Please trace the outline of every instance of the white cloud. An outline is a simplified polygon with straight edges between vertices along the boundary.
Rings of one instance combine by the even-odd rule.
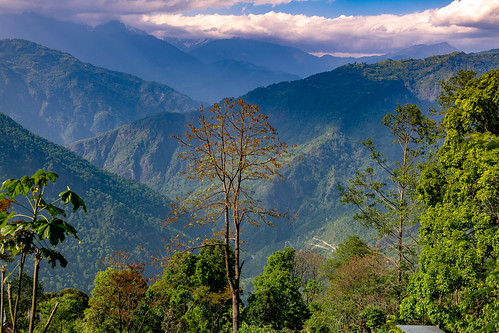
[[[77,14],[106,13],[114,15],[137,14],[153,13],[157,12],[172,13],[184,11],[213,9],[222,8],[229,8],[237,4],[271,5],[273,6],[290,3],[292,0],[0,0],[0,8],[14,10],[25,10],[45,12],[55,11],[58,12],[62,11]],[[305,1],[303,0],[294,0],[296,1]]]
[[[438,25],[432,24],[431,19],[435,13],[432,9],[428,11],[401,16],[393,15],[363,16],[341,16],[333,19],[319,16],[294,15],[273,11],[260,15],[207,15],[185,16],[181,14],[167,14],[147,15],[141,16],[141,21],[129,22],[143,27],[156,26],[158,31],[164,30],[164,35],[172,28],[183,32],[180,37],[194,37],[229,38],[234,37],[259,38],[285,41],[309,46],[313,50],[327,52],[341,51],[356,52],[376,52],[392,48],[397,48],[420,43],[435,43],[443,41],[456,41],[476,32],[476,28],[472,27],[451,25]]]
[[[481,50],[499,46],[499,0],[456,0],[444,7],[405,15],[345,16],[330,18],[319,16],[294,15],[286,13],[271,11],[264,14],[245,14],[255,5],[276,5],[305,0],[0,0],[0,11],[13,10],[29,10],[61,19],[71,19],[95,25],[113,19],[119,19],[131,26],[144,30],[159,37],[170,36],[185,38],[225,38],[238,37],[263,39],[298,45],[311,52],[379,53],[391,49],[422,43],[435,43],[445,41],[465,50]],[[249,7],[239,15],[203,14],[203,9],[229,8],[236,4]],[[184,13],[194,11],[202,14],[196,15],[188,15]]]
[[[443,8],[436,10],[430,17],[430,22],[437,26],[459,26],[479,28],[492,28],[499,29],[499,0],[455,0],[449,5]]]

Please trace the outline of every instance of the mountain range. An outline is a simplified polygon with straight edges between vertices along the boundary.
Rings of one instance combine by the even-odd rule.
[[[178,41],[174,45],[196,45],[197,47],[179,49],[170,43],[115,21],[94,27],[57,20],[31,13],[23,14],[0,14],[0,38],[19,38],[29,40],[45,46],[66,52],[84,62],[88,62],[95,66],[133,74],[145,80],[161,82],[194,99],[211,103],[226,97],[237,97],[255,88],[279,82],[296,80],[317,73],[331,70],[341,65],[354,62],[364,62],[371,63],[390,58],[394,59],[409,58],[422,58],[432,55],[449,53],[457,50],[446,43],[431,45],[420,45],[381,56],[358,58],[348,57],[344,58],[325,55],[319,58],[293,47],[252,40],[238,39],[216,40],[197,43]]]
[[[298,79],[295,75],[277,72],[251,64],[227,59],[213,64],[208,64],[195,57],[180,50],[167,42],[132,28],[127,27],[122,23],[115,21],[94,27],[56,20],[30,13],[24,14],[0,14],[0,38],[21,38],[69,53],[84,62],[109,69],[134,74],[147,81],[157,81],[168,85],[180,92],[188,95],[195,99],[212,102],[227,96],[237,96],[256,87],[282,81]]]
[[[66,53],[23,40],[0,40],[0,110],[14,119],[33,132],[60,144],[68,144],[74,141],[94,136],[133,121],[161,111],[182,112],[197,110],[201,104],[163,84],[144,81],[132,75],[108,70],[84,63]]]
[[[184,132],[184,125],[192,120],[201,104],[161,83],[145,81],[133,75],[112,71],[83,62],[67,53],[23,40],[10,39],[0,41],[0,111],[12,117],[0,115],[1,150],[0,155],[0,178],[5,179],[33,173],[40,168],[50,169],[62,175],[57,184],[68,185],[83,197],[90,209],[89,215],[76,214],[70,217],[84,239],[82,247],[67,242],[70,266],[47,279],[48,289],[57,290],[76,280],[72,286],[88,290],[98,268],[97,261],[114,250],[129,250],[139,253],[136,246],[143,245],[148,253],[162,247],[161,238],[167,238],[178,231],[173,227],[162,227],[161,221],[167,213],[170,200],[185,194],[197,185],[184,180],[182,175],[185,165],[177,159],[177,143],[169,136]],[[257,184],[257,191],[264,202],[280,209],[289,208],[299,214],[293,223],[279,222],[272,228],[255,228],[248,226],[244,232],[247,277],[259,273],[268,254],[284,245],[318,247],[337,244],[352,234],[360,234],[368,240],[371,235],[351,219],[353,208],[341,206],[335,185],[343,183],[357,170],[370,165],[368,154],[359,143],[368,136],[372,137],[378,148],[390,157],[398,157],[388,133],[380,123],[384,115],[394,110],[398,104],[416,103],[425,111],[439,94],[439,82],[464,68],[482,73],[499,67],[499,50],[475,54],[454,53],[429,57],[425,59],[387,60],[375,64],[357,63],[346,65],[299,80],[277,83],[240,94],[246,101],[259,106],[277,129],[281,139],[296,146],[291,167],[284,171],[287,182],[271,184]],[[130,30],[120,24],[113,23],[103,28],[115,27],[120,34],[123,29],[157,43],[161,41]],[[240,64],[240,59],[225,59],[227,63]],[[98,28],[79,27],[93,34]],[[69,146],[73,152],[46,140]],[[198,76],[189,77],[187,71],[185,80],[194,81]],[[204,42],[196,51],[210,45]]]
[[[284,244],[318,246],[322,242],[337,244],[347,234],[367,232],[351,221],[351,208],[341,206],[335,185],[344,183],[352,176],[354,171],[369,165],[369,159],[360,142],[369,136],[373,138],[378,148],[390,157],[399,157],[387,130],[381,124],[382,117],[396,109],[398,104],[415,103],[423,110],[427,110],[438,94],[440,81],[448,78],[461,69],[469,69],[481,73],[499,67],[499,52],[486,52],[477,54],[454,53],[440,56],[433,56],[423,60],[388,60],[374,64],[355,64],[342,66],[332,71],[314,75],[302,80],[281,83],[254,90],[241,97],[246,101],[259,106],[269,117],[270,121],[278,129],[280,137],[290,144],[296,144],[295,153],[297,157],[285,174],[287,182],[261,186],[257,191],[268,205],[282,209],[290,208],[300,215],[291,225],[277,222],[275,228],[250,230],[244,239],[253,246],[247,253],[256,258],[263,258]],[[188,122],[192,115],[183,113],[184,118],[167,113],[160,113],[93,138],[74,143],[69,148],[96,165],[126,177],[131,177],[172,198],[180,194],[186,194],[194,185],[185,183],[180,174],[182,167],[176,157],[175,142],[169,138],[171,134],[181,134],[182,122]],[[260,261],[248,261],[247,266],[251,269],[264,264]]]
[[[208,63],[213,63],[227,59],[251,63],[256,65],[275,70],[293,74],[298,76],[304,78],[317,73],[329,71],[337,67],[350,63],[375,63],[387,59],[398,60],[410,58],[421,59],[434,55],[440,55],[459,51],[447,43],[442,43],[431,45],[415,45],[395,52],[377,56],[351,57],[337,57],[329,55],[324,55],[320,57],[315,56],[293,47],[279,45],[267,42],[237,38],[230,39],[222,39],[204,42],[188,50],[190,54]]]

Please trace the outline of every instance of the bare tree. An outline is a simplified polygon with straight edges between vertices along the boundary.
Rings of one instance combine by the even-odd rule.
[[[182,149],[179,157],[189,162],[186,178],[200,181],[200,187],[174,206],[173,219],[183,216],[188,216],[190,225],[205,225],[210,223],[214,225],[213,234],[223,239],[227,280],[232,295],[233,323],[233,332],[237,332],[239,327],[240,285],[241,272],[244,262],[240,259],[241,243],[241,227],[244,223],[272,225],[273,219],[288,215],[279,213],[275,208],[266,209],[255,195],[255,184],[260,181],[271,181],[284,178],[278,170],[287,163],[289,157],[288,146],[278,139],[276,130],[268,123],[266,115],[260,113],[258,107],[247,103],[241,99],[236,100],[226,99],[220,104],[216,104],[207,112],[201,108],[200,116],[187,126],[188,129],[184,136],[175,136]],[[230,254],[231,245],[234,250],[234,258]]]

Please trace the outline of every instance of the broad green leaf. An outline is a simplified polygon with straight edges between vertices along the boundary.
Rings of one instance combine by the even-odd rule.
[[[12,198],[16,197],[17,195],[21,195],[26,196],[29,192],[30,188],[31,187],[26,184],[26,181],[23,181],[24,177],[20,179],[10,179],[5,181],[2,185],[0,189],[3,190],[7,190],[9,197]]]
[[[38,235],[38,239],[41,240],[46,239],[49,237],[50,233],[50,224],[48,221],[44,220],[38,220],[36,223],[34,228],[33,229]]]
[[[42,204],[42,208],[45,208],[53,218],[59,215],[66,217],[66,214],[64,210],[52,204],[45,204],[45,202],[43,206]]]
[[[3,200],[7,195],[7,193],[0,193],[0,200]]]
[[[77,234],[77,230],[71,225],[65,221],[61,221],[63,222],[63,226],[62,227],[64,230],[65,234],[74,236],[75,238],[79,240],[79,239],[76,234]]]
[[[52,181],[50,182],[55,182],[58,177],[58,175],[56,173],[52,172],[48,171],[50,172],[46,172],[46,176],[47,180]]]
[[[7,212],[0,212],[0,228],[2,228],[7,224],[9,219],[10,219],[14,216],[14,212],[10,212],[8,215]]]
[[[50,263],[52,268],[56,266],[58,260],[60,266],[65,268],[68,262],[67,261],[62,254],[52,249],[44,248],[39,248],[40,252],[42,253],[43,257],[47,258],[49,263]]]
[[[26,187],[28,192],[34,184],[32,179],[31,178],[27,176],[22,176],[20,180],[24,187]]]
[[[62,199],[62,202],[65,204],[71,203],[73,207],[73,212],[74,212],[81,207],[84,209],[85,213],[87,212],[86,206],[83,200],[75,193],[71,191],[68,186],[68,189],[65,191],[60,193],[59,195]]]
[[[4,226],[0,229],[0,231],[1,235],[5,236],[10,235],[14,235],[17,230],[17,226],[13,224],[8,224]]]
[[[38,170],[31,178],[35,184],[39,185],[44,186],[47,184],[46,175],[45,171],[43,170]]]
[[[43,170],[38,170],[31,178],[35,184],[43,186],[47,186],[48,181],[55,182],[58,176],[56,173],[52,172],[46,172]]]

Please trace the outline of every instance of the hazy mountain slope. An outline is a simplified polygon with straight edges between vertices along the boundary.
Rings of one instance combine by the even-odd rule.
[[[69,261],[68,267],[52,269],[45,267],[42,276],[46,290],[59,290],[65,287],[79,288],[89,292],[96,272],[102,268],[97,265],[101,259],[113,251],[126,250],[134,252],[143,258],[145,253],[154,254],[156,250],[163,246],[161,239],[171,237],[177,233],[172,227],[162,227],[162,220],[168,211],[169,203],[165,197],[136,182],[124,179],[97,168],[68,150],[31,133],[0,112],[0,180],[27,175],[31,175],[39,169],[52,170],[60,175],[55,188],[51,189],[52,195],[56,195],[68,185],[83,198],[88,208],[88,215],[81,212],[70,216],[68,221],[76,227],[82,244],[70,239],[59,248]],[[144,250],[138,251],[136,246],[143,246]]]
[[[446,79],[461,69],[472,69],[482,72],[499,67],[498,51],[471,55],[461,53],[432,57],[422,60],[386,61],[374,65],[359,64],[342,66],[330,72],[318,74],[299,81],[277,84],[251,91],[242,98],[260,107],[262,111],[270,116],[270,122],[278,129],[280,138],[290,144],[297,144],[296,155],[304,158],[294,160],[289,170],[285,171],[287,182],[270,185],[261,185],[257,191],[268,204],[283,209],[288,208],[299,213],[299,218],[292,224],[278,222],[274,228],[248,228],[244,239],[249,243],[246,254],[256,259],[246,261],[247,273],[260,270],[265,255],[285,244],[299,246],[306,244],[319,246],[322,241],[335,244],[342,241],[349,234],[367,232],[351,221],[352,207],[344,207],[338,200],[337,184],[345,182],[356,170],[367,166],[369,162],[366,150],[362,148],[360,141],[371,136],[378,148],[389,156],[398,156],[388,132],[380,123],[384,115],[395,110],[398,104],[416,103],[425,111],[438,92],[439,80]],[[160,155],[176,156],[171,140],[163,150],[158,148],[148,149],[142,147],[142,142],[149,140],[155,144],[154,137],[166,138],[175,132],[176,127],[167,125],[148,130],[149,123],[168,121],[170,114],[158,114],[152,119],[139,120],[128,126],[76,144],[71,147],[93,162],[110,170],[118,171],[121,165],[142,165],[136,161],[159,160]],[[170,158],[171,163],[157,170],[155,175],[164,173],[169,182],[163,182],[156,176],[139,179],[172,198],[189,190],[189,184],[183,183],[179,174],[182,167],[177,158]],[[103,158],[98,152],[112,150],[125,140],[130,143],[126,150],[134,152],[130,155],[114,151]],[[142,167],[142,171],[135,173],[142,175],[150,174]],[[117,155],[123,156],[126,160],[116,159]],[[161,146],[169,141],[161,139]]]
[[[412,58],[413,59],[424,59],[431,56],[436,55],[443,55],[455,52],[459,52],[459,50],[444,41],[443,43],[434,44],[430,45],[422,44],[414,45],[410,47],[391,53],[384,55],[385,59],[399,60]]]
[[[462,69],[468,69],[473,70],[480,74],[499,67],[499,52],[484,52],[475,54],[456,53],[439,56],[434,56],[421,60],[410,59],[398,61],[388,60],[374,64],[356,64],[346,65],[329,72],[317,74],[306,79],[288,83],[281,83],[253,90],[243,97],[275,117],[277,122],[296,117],[295,121],[286,121],[297,128],[291,133],[310,133],[309,128],[298,122],[301,118],[307,119],[307,124],[313,123],[320,127],[328,119],[341,122],[346,126],[358,128],[359,123],[372,121],[376,117],[385,112],[379,108],[391,108],[383,103],[398,94],[403,94],[406,89],[407,101],[417,97],[423,104],[433,101],[437,97],[441,80],[447,79]]]
[[[311,55],[296,48],[269,43],[260,41],[237,38],[227,39],[214,40],[195,48],[189,53],[210,64],[222,60],[234,60],[247,62],[270,69],[294,74],[303,77],[320,72],[333,69],[333,67],[329,67],[321,62],[320,58]]]
[[[346,133],[350,136],[358,129],[364,134],[375,133],[383,116],[400,104],[412,102],[420,102],[404,85],[402,81],[395,78],[389,78],[382,80],[365,77],[356,67],[346,66],[335,70],[325,75],[320,74],[303,80],[279,84],[256,90],[243,97],[252,103],[261,106],[261,110],[271,117],[271,122],[279,131],[281,138],[292,144],[308,144],[312,140],[335,128],[335,132]],[[166,113],[162,113],[133,123],[91,139],[78,142],[72,145],[71,149],[95,164],[113,172],[150,184],[155,189],[168,192],[164,185],[169,179],[163,178],[163,182],[158,182],[157,176],[164,173],[172,159],[168,157],[175,152],[175,141],[168,138],[173,134],[184,133],[183,126],[187,121],[181,117]]]
[[[337,195],[335,188],[337,181],[345,179],[351,170],[363,163],[366,155],[360,149],[360,141],[367,135],[374,135],[379,138],[384,136],[379,123],[384,115],[396,108],[397,104],[420,102],[398,78],[374,79],[366,77],[355,66],[346,66],[324,75],[316,75],[303,80],[275,85],[257,90],[245,96],[247,100],[260,106],[262,111],[270,116],[270,121],[278,130],[281,138],[290,144],[298,144],[297,155],[305,157],[304,161],[296,160],[287,172],[288,183],[262,186],[258,191],[268,203],[284,209],[289,208],[300,212],[300,218],[293,227],[286,223],[269,230],[259,229],[251,232],[247,241],[253,245],[252,251],[273,243],[291,239],[299,229],[302,235],[318,228],[325,217],[342,214],[341,209],[333,214],[331,210],[338,208]],[[158,114],[153,117],[135,122],[127,126],[72,145],[71,149],[98,165],[125,176],[133,177],[174,198],[190,189],[189,185],[182,182],[178,172],[183,168],[178,160],[169,156],[175,155],[174,142],[166,140],[170,135],[179,132],[178,126],[167,125],[172,121],[170,114]],[[149,171],[152,164],[157,168],[155,172]],[[148,141],[152,143],[150,148],[143,145]],[[146,161],[164,161],[156,164]],[[178,125],[183,121],[177,117]],[[352,155],[360,158],[352,160]],[[127,142],[126,148],[121,142]]]
[[[70,149],[90,161],[95,165],[117,174],[148,184],[156,189],[160,189],[167,183],[171,182],[167,169],[173,162],[174,155],[177,148],[177,141],[170,136],[174,134],[183,134],[185,130],[184,126],[191,114],[165,113],[160,113],[153,116],[143,119],[93,138],[77,142],[71,145]]]
[[[200,104],[162,84],[143,81],[137,77],[96,67],[80,61],[66,53],[47,48],[34,43],[22,40],[0,40],[0,109],[30,130],[57,143],[64,144],[96,135],[143,117],[163,111],[178,112],[197,110]]]
[[[432,45],[421,44],[402,49],[395,52],[379,56],[372,56],[356,58],[352,57],[336,57],[328,55],[317,57],[295,48],[266,42],[237,38],[208,41],[192,47],[190,54],[195,56],[204,61],[212,63],[222,60],[227,59],[252,63],[256,65],[297,75],[303,78],[317,73],[329,71],[337,67],[350,63],[374,63],[388,59],[397,60],[412,58],[413,59],[423,59],[435,55],[441,55],[459,51],[447,43],[432,44]]]
[[[398,62],[388,60],[380,63],[378,65],[365,67],[365,74],[375,79],[380,76],[385,77],[389,75],[395,76],[403,80],[405,85],[420,98],[428,100],[434,100],[438,95],[440,82],[450,77],[460,70],[470,70],[474,71],[479,75],[491,70],[499,67],[499,52],[484,52],[473,54],[466,54],[462,52],[439,56],[434,56],[421,60],[415,60],[411,59]]]
[[[7,14],[0,15],[0,38],[24,38],[49,47],[68,52],[80,60],[113,70],[134,74],[145,80],[162,82],[185,94],[200,100],[215,101],[227,96],[237,96],[249,90],[272,83],[297,79],[297,76],[247,64],[243,62],[233,62],[229,69],[225,63],[215,64],[207,64],[164,41],[115,21],[92,28],[88,26],[59,21],[34,14],[27,13],[19,15]]]

